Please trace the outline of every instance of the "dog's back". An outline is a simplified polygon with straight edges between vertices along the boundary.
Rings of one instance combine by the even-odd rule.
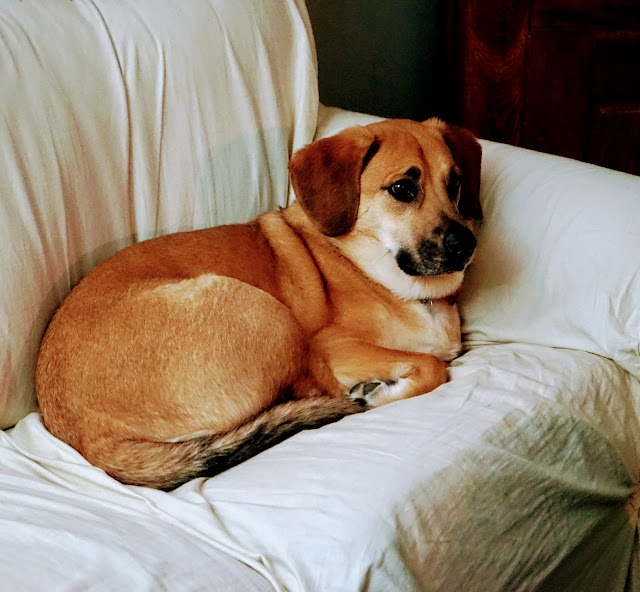
[[[363,409],[348,398],[325,396],[342,391],[325,376],[321,378],[335,388],[331,393],[315,380],[313,373],[329,370],[308,368],[309,357],[299,354],[308,348],[305,330],[282,301],[294,285],[287,287],[277,281],[286,262],[276,254],[283,248],[297,250],[296,259],[305,258],[297,237],[274,213],[268,226],[277,228],[278,238],[265,236],[259,222],[167,236],[131,246],[97,267],[75,288],[56,313],[43,340],[37,368],[37,390],[44,421],[52,433],[76,448],[89,460],[123,482],[169,489],[195,476],[216,474],[303,429],[315,428]]]

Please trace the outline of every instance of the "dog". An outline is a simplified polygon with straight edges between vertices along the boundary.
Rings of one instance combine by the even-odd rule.
[[[281,211],[266,213],[253,222],[168,235],[134,244],[98,265],[74,288],[55,313],[42,340],[36,371],[36,389],[42,417],[49,431],[120,482],[170,490],[195,477],[215,475],[304,429],[316,428],[372,407],[430,392],[448,380],[447,364],[461,349],[460,319],[454,299],[475,249],[477,228],[482,215],[479,198],[481,147],[470,131],[432,119],[423,122],[391,120],[355,127],[305,146],[294,154],[288,167],[297,201]]]

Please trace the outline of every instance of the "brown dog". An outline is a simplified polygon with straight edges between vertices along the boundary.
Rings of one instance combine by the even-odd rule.
[[[458,289],[475,248],[475,221],[481,218],[479,190],[481,147],[469,132],[434,119],[423,123],[393,120],[352,128],[299,150],[289,163],[297,203],[282,211],[267,213],[251,223],[170,235],[132,245],[98,266],[79,283],[54,316],[42,343],[37,369],[37,395],[46,426],[55,435],[81,452],[89,461],[125,483],[170,489],[194,477],[216,474],[303,429],[318,427],[365,408],[431,391],[447,380],[447,361],[459,354],[460,326],[457,308],[450,298]]]

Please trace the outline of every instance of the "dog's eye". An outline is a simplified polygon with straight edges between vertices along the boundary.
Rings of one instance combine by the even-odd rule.
[[[387,188],[387,190],[394,199],[406,203],[414,201],[418,194],[418,188],[414,181],[407,179],[400,179]]]
[[[449,178],[447,184],[447,192],[451,201],[456,202],[458,197],[461,185],[462,177],[460,174],[453,170],[450,173]]]

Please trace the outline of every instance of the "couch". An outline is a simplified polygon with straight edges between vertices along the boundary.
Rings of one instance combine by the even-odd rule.
[[[132,242],[176,231],[247,220],[293,200],[286,164],[292,152],[315,139],[377,118],[322,106],[318,101],[316,59],[311,28],[303,0],[50,0],[0,3],[0,428],[0,590],[337,591],[640,591],[640,178],[484,140],[481,196],[484,215],[478,250],[460,298],[465,352],[450,365],[450,381],[433,392],[304,432],[214,478],[194,480],[169,493],[118,483],[47,432],[36,407],[33,376],[39,341],[54,310],[76,282],[97,263]]]

